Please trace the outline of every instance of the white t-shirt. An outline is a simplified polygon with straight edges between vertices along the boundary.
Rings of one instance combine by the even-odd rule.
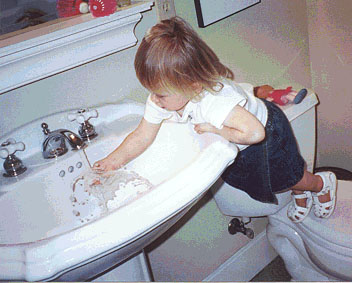
[[[154,124],[159,124],[164,120],[168,120],[183,123],[190,121],[192,124],[209,123],[219,129],[223,128],[223,123],[229,114],[236,105],[241,106],[254,115],[265,127],[267,119],[267,109],[263,101],[255,97],[253,93],[253,86],[249,84],[237,83],[227,80],[222,81],[223,87],[220,91],[213,94],[205,90],[201,100],[196,102],[192,101],[188,102],[181,117],[176,111],[170,111],[157,106],[151,99],[151,95],[148,97],[145,109],[144,118],[147,121]],[[249,145],[238,145],[239,149],[242,150]]]

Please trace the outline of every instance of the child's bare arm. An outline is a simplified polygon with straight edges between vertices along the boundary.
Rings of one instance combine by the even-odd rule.
[[[143,118],[137,128],[126,137],[119,147],[118,146],[115,150],[102,160],[98,161],[94,164],[93,168],[98,171],[104,171],[115,170],[120,168],[144,152],[153,142],[160,128],[161,124],[153,124],[148,122]]]
[[[210,124],[199,124],[195,126],[195,130],[200,134],[206,132],[212,132],[218,134],[222,136],[226,139],[230,141],[238,144],[242,144],[249,145],[258,143],[265,138],[265,130],[262,124],[256,117],[241,106],[235,106],[229,114],[223,124],[223,129],[218,129]]]

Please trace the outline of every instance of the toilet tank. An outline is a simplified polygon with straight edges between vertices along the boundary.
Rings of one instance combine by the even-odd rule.
[[[296,138],[302,156],[305,160],[307,164],[307,170],[312,172],[314,168],[316,140],[316,106],[318,102],[317,96],[311,92],[306,97],[300,104],[288,104],[282,107],[281,107],[288,118],[290,122]]]
[[[242,216],[247,217],[266,216],[275,213],[287,204],[291,199],[290,191],[276,195],[278,199],[278,205],[274,204],[264,203],[255,200],[251,198],[244,192],[238,189],[232,187],[218,179],[212,188],[214,198],[218,207],[223,214],[231,216]],[[309,91],[309,93],[300,104],[290,104],[280,107],[283,110],[291,124],[294,133],[302,156],[306,162],[308,171],[312,172],[314,168],[316,139],[316,106],[318,102],[317,96],[313,92]]]

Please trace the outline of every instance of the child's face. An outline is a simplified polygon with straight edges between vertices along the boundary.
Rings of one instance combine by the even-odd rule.
[[[160,107],[167,110],[172,111],[181,111],[183,110],[190,99],[181,94],[175,93],[170,94],[164,91],[160,90],[157,90],[152,92],[151,98],[154,103]]]

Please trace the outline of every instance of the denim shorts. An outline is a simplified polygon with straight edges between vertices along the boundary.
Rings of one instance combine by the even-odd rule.
[[[263,100],[268,110],[268,119],[265,128],[266,137],[262,142],[250,146],[239,152],[234,163],[227,168],[222,175],[222,179],[227,183],[232,186],[242,190],[249,194],[249,196],[258,201],[277,204],[277,199],[275,193],[287,190],[296,184],[302,179],[304,172],[305,162],[301,155],[289,121],[281,109],[274,104],[265,100]]]

